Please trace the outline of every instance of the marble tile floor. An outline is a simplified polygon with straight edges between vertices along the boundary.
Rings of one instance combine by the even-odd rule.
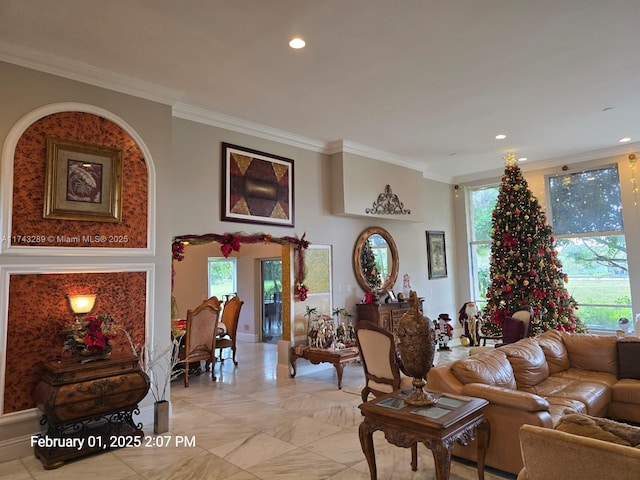
[[[229,361],[216,365],[217,382],[212,382],[209,373],[190,378],[190,388],[184,388],[180,379],[171,386],[172,419],[166,447],[125,448],[79,459],[54,470],[45,470],[33,455],[0,464],[0,480],[57,480],[99,478],[114,480],[170,480],[175,479],[262,480],[366,480],[371,477],[359,443],[358,428],[362,418],[358,408],[363,381],[362,366],[356,363],[347,365],[344,370],[342,390],[338,390],[335,369],[329,364],[313,365],[300,358],[296,379],[276,374],[277,345],[269,344],[242,344],[238,346],[238,367]],[[417,473],[410,470],[410,451],[388,444],[380,431],[374,435],[379,480],[407,480],[435,478],[432,453],[420,445]],[[475,465],[453,459],[451,473],[451,480],[477,479]],[[454,346],[450,351],[436,352],[436,364],[444,363],[468,355],[468,347]],[[484,475],[487,480],[512,479],[516,476],[489,469]],[[195,446],[176,446],[177,439],[195,439]],[[149,436],[153,428],[144,428]]]

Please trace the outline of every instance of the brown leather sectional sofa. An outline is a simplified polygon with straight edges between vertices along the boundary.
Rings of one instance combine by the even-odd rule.
[[[524,423],[553,429],[566,409],[587,414],[640,423],[640,379],[618,379],[617,337],[586,334],[571,334],[555,331],[548,331],[534,338],[530,338],[431,369],[427,377],[427,389],[484,398],[490,402],[484,412],[491,425],[490,443],[485,464],[517,475],[523,466],[519,440],[519,429]],[[475,461],[477,448],[473,444],[466,447],[456,445],[452,454]],[[635,360],[640,364],[640,357]]]

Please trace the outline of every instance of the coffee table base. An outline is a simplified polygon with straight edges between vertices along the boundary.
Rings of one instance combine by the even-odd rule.
[[[340,350],[328,349],[317,349],[305,348],[300,350],[294,347],[291,350],[290,362],[292,367],[291,379],[295,377],[297,372],[296,365],[297,358],[305,358],[313,364],[326,363],[331,363],[335,367],[338,379],[338,389],[342,388],[343,365],[359,359],[359,353],[356,348],[352,348]]]
[[[411,448],[418,443],[423,443],[433,454],[437,480],[449,480],[450,476],[452,449],[455,442],[466,446],[477,438],[478,444],[478,455],[477,468],[479,480],[484,480],[484,460],[489,440],[489,424],[482,414],[473,421],[465,425],[457,431],[440,439],[411,433],[397,429],[389,425],[377,424],[366,420],[359,426],[359,435],[362,449],[369,467],[371,480],[377,480],[377,471],[373,441],[373,432],[379,430],[383,431],[388,442],[399,447]],[[413,455],[411,466],[413,471],[418,470]]]

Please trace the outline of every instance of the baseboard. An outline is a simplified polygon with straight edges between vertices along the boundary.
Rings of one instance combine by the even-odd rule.
[[[31,444],[31,438],[40,433],[40,425],[39,423],[40,415],[36,409],[32,409],[1,416],[0,421],[1,432],[0,435],[0,462],[4,462],[18,459],[27,456],[33,455],[33,448]]]
[[[8,437],[0,439],[0,463],[14,460],[33,455],[34,452],[31,440],[41,432],[39,422],[40,414],[34,409],[3,417],[0,422],[2,429],[2,436]],[[140,407],[140,415],[134,415],[134,420],[135,424],[142,423],[144,431],[146,435],[153,434],[154,416],[154,411],[153,404]]]

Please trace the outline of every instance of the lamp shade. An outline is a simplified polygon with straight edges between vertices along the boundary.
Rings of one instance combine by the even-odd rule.
[[[93,309],[95,302],[96,298],[96,294],[90,294],[88,295],[68,295],[68,300],[70,308],[75,315],[89,313]]]

